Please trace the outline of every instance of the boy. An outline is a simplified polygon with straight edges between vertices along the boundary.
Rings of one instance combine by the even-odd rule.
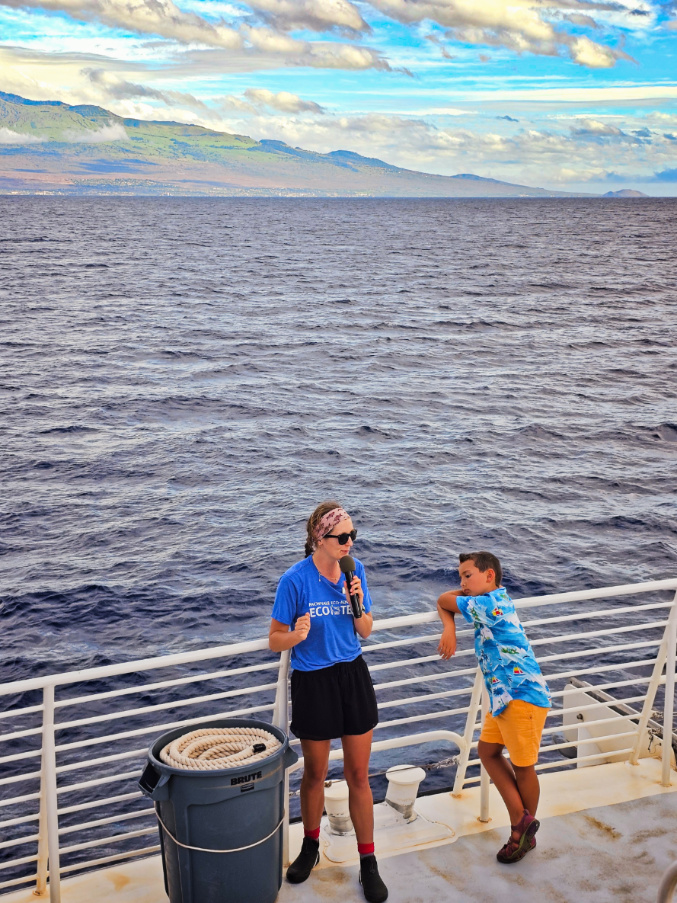
[[[535,770],[542,731],[551,700],[548,688],[509,596],[501,586],[502,572],[499,560],[488,551],[459,555],[461,589],[443,593],[436,602],[444,630],[437,650],[443,658],[448,660],[456,651],[455,613],[459,613],[475,627],[475,650],[489,696],[491,709],[483,725],[478,745],[479,757],[499,792],[508,810],[512,830],[510,838],[496,855],[501,863],[517,862],[536,846],[535,835],[541,825],[535,817],[540,791],[538,778]],[[503,755],[504,746],[508,750],[510,762]]]

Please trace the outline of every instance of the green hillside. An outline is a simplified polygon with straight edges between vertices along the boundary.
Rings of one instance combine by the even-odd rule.
[[[122,118],[100,107],[86,105],[72,106],[56,101],[35,101],[0,92],[0,193],[130,194],[356,196],[456,197],[539,197],[563,194],[467,175],[447,177],[406,170],[344,150],[323,154],[292,147],[280,141],[256,141],[246,136],[213,131],[198,125]]]

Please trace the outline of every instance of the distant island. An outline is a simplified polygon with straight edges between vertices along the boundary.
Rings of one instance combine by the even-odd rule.
[[[649,196],[640,191],[632,189],[624,189],[616,191],[610,191],[604,194],[603,197],[608,198],[641,198]]]
[[[96,105],[71,106],[58,101],[35,101],[0,91],[0,194],[114,195],[119,196],[219,196],[504,198],[571,197],[580,195],[513,184],[471,174],[444,176],[408,170],[345,150],[321,154],[273,140],[255,140],[247,136],[218,132],[196,125],[122,118]],[[623,191],[612,196],[635,196],[640,193]]]

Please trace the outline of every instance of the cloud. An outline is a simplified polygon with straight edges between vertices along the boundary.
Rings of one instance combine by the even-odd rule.
[[[312,113],[318,115],[324,115],[325,109],[313,101],[305,101],[297,95],[284,91],[275,93],[267,89],[251,88],[244,91],[243,97],[229,95],[212,99],[219,108],[225,111],[232,111],[260,115],[265,108],[284,113],[296,114],[301,113]]]
[[[0,47],[0,71],[3,75],[2,86],[5,91],[38,101],[53,101],[57,99],[70,105],[87,104],[102,107],[121,117],[157,119],[161,104],[171,109],[171,119],[194,119],[196,114],[207,112],[207,105],[192,95],[177,91],[157,89],[151,80],[165,77],[170,65],[158,70],[150,63],[141,61],[137,63],[105,58],[93,53],[63,52],[56,57],[51,53],[33,49]],[[169,118],[163,110],[163,118]]]
[[[99,68],[86,67],[81,70],[82,75],[98,88],[106,98],[114,100],[121,100],[137,98],[143,98],[159,100],[168,106],[172,106],[176,104],[186,104],[195,109],[208,110],[208,106],[203,102],[191,94],[176,91],[160,90],[126,80],[116,75]]]
[[[356,70],[374,69],[388,71],[392,71],[390,64],[383,58],[379,52],[363,47],[330,43],[322,43],[318,42],[308,46],[304,55],[297,60],[297,65],[307,65],[318,68],[330,68]]]
[[[496,117],[497,119],[515,123],[519,123],[519,120],[508,115],[502,115],[504,116],[500,116]]]
[[[611,10],[627,12],[621,3],[590,2],[537,0],[428,0],[370,0],[372,5],[387,16],[408,25],[430,21],[445,27],[447,38],[467,44],[492,47],[503,47],[520,54],[527,52],[538,55],[554,56],[564,52],[577,64],[590,68],[606,68],[614,66],[618,58],[628,58],[623,51],[594,42],[584,35],[576,35],[554,25],[552,19],[562,21],[561,10],[568,14],[573,9],[605,13]],[[588,15],[585,24],[589,27],[597,27],[597,21]]]
[[[218,108],[226,112],[234,111],[235,112],[240,112],[244,114],[253,113],[257,112],[256,108],[251,104],[239,97],[232,95],[226,95],[224,96],[216,97],[212,99]]]
[[[289,0],[254,0],[270,23],[262,25],[239,20],[235,26],[221,19],[211,20],[194,12],[183,11],[171,0],[0,0],[0,5],[20,9],[40,9],[52,12],[60,12],[82,22],[95,22],[141,34],[155,35],[185,45],[198,45],[232,53],[242,52],[249,56],[269,56],[281,58],[289,65],[352,70],[370,69],[390,70],[390,66],[379,51],[360,46],[335,42],[312,42],[291,37],[284,32],[292,27],[328,30],[336,28],[354,32],[370,30],[354,6],[347,0],[302,0],[298,4]],[[295,9],[297,22],[287,18]]]
[[[609,122],[603,122],[587,118],[576,120],[578,124],[571,127],[571,132],[574,137],[586,141],[596,142],[601,144],[618,143],[651,144],[655,134],[646,127],[634,129],[630,133]]]
[[[562,20],[578,26],[595,30],[601,29],[599,24],[593,17],[579,13],[560,13]]]
[[[35,136],[18,133],[4,127],[0,128],[0,144],[11,145],[24,145],[38,143],[44,140],[43,139]]]
[[[585,36],[579,36],[572,39],[568,36],[561,40],[568,45],[571,57],[577,64],[590,68],[609,68],[614,66],[617,59],[621,57],[629,59],[624,53],[601,45],[592,41]]]
[[[663,182],[677,182],[677,169],[667,169],[660,172],[656,172],[654,177],[654,181]]]
[[[115,123],[111,122],[95,130],[68,130],[64,132],[62,140],[69,143],[105,143],[119,141],[126,141],[130,140],[128,135],[121,123]]]
[[[484,101],[502,103],[528,103],[532,108],[534,104],[633,104],[647,102],[656,103],[667,100],[677,100],[677,85],[648,83],[643,84],[621,83],[609,86],[572,86],[564,85],[556,87],[496,87],[489,90],[481,88],[468,91],[459,91],[456,100],[467,100],[477,103]]]
[[[266,89],[247,89],[243,95],[255,106],[266,106],[281,112],[294,113],[310,112],[317,114],[324,114],[324,109],[318,104],[311,101],[305,101],[296,95],[285,91],[274,93]]]
[[[627,29],[649,26],[656,18],[652,5],[642,0],[528,0],[361,0],[359,7],[353,0],[243,0],[242,5],[198,3],[193,0],[185,0],[192,8],[182,9],[172,0],[0,0],[0,5],[18,9],[36,9],[63,13],[80,22],[93,22],[142,35],[152,35],[187,46],[196,45],[248,56],[264,55],[282,57],[288,65],[354,70],[369,69],[391,70],[389,64],[378,50],[348,43],[309,40],[292,36],[291,32],[337,33],[353,37],[372,33],[366,11],[379,13],[416,30],[424,21],[442,27],[444,39],[482,48],[503,48],[518,54],[529,53],[544,56],[567,55],[575,64],[592,69],[613,67],[619,59],[631,59],[621,48],[595,41],[579,31],[584,28],[600,33],[600,21],[615,22]],[[430,34],[424,37],[439,46],[444,58],[453,58],[439,36]]]
[[[355,5],[347,0],[248,0],[248,5],[266,16],[267,20],[277,28],[286,31],[305,29],[322,32],[333,28],[350,32],[370,32],[370,28]]]
[[[439,36],[435,34],[429,34],[425,36],[426,41],[427,40],[439,47],[442,55],[445,59],[451,60],[455,58],[446,48],[443,42]]]
[[[183,43],[198,43],[226,49],[234,49],[242,46],[243,39],[237,31],[222,21],[213,23],[193,13],[182,12],[171,0],[0,0],[3,5],[16,8],[34,8],[64,13],[77,20],[85,22],[96,21],[112,27],[130,30],[136,33],[156,35]]]
[[[572,133],[577,136],[610,137],[618,137],[626,135],[621,129],[608,123],[587,118],[579,120],[580,124],[578,127],[572,128]]]
[[[244,24],[241,29],[251,46],[266,53],[277,55],[288,55],[297,57],[304,53],[306,43],[279,32],[271,28],[253,27]]]

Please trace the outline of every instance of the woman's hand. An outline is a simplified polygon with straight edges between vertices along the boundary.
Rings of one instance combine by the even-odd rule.
[[[281,652],[296,646],[307,638],[311,626],[310,615],[311,614],[307,613],[298,617],[293,630],[287,625],[272,618],[269,634],[269,648],[275,652]]]
[[[357,595],[360,603],[360,607],[363,607],[364,593],[361,584],[360,578],[356,575],[355,575],[350,585],[350,595]]]
[[[307,638],[311,625],[310,613],[307,613],[302,615],[297,619],[293,633],[296,639],[296,644],[305,640]]]
[[[371,614],[364,611],[364,593],[359,576],[355,576],[351,582],[350,587],[350,594],[359,596],[358,597],[362,614],[361,618],[353,618],[353,623],[357,634],[364,640],[371,634],[373,625],[373,619]],[[346,595],[349,602],[348,591],[346,586]]]

